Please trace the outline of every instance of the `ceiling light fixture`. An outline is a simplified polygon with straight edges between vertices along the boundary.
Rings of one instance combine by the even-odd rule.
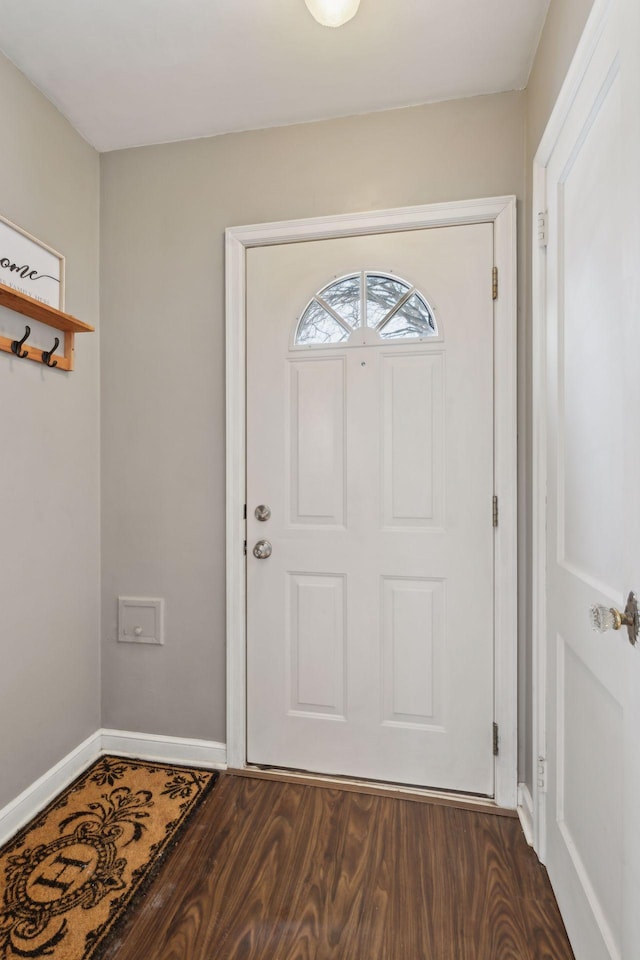
[[[354,17],[359,7],[360,0],[305,0],[306,5],[309,10],[315,19],[322,25],[330,27],[338,27],[346,23]]]

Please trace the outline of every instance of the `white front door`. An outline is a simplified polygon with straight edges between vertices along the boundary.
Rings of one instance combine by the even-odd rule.
[[[247,250],[247,759],[250,763],[494,795],[493,721],[494,717],[494,536],[492,513],[494,482],[492,223],[270,246]],[[268,540],[272,553],[262,560],[253,555],[254,544]],[[269,519],[255,517],[259,506],[269,507]]]
[[[620,54],[624,35],[619,19],[623,4],[616,1],[598,5],[602,14],[591,32],[591,50],[584,46],[584,73],[567,95],[570,104],[546,166],[549,240],[547,251],[547,528],[546,727],[547,734],[546,863],[574,949],[579,960],[633,960],[640,956],[640,823],[638,790],[640,721],[640,650],[629,643],[626,630],[595,633],[588,618],[592,604],[624,610],[629,590],[640,591],[640,525],[638,452],[640,325],[638,239],[629,232],[638,214],[628,205],[637,172],[628,161],[638,104],[627,99],[628,60]]]

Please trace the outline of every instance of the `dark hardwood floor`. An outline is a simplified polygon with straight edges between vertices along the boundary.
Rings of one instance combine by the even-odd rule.
[[[525,841],[518,820],[443,806],[309,786],[224,775],[195,816],[150,889],[113,940],[104,958],[116,960],[569,960],[573,957],[546,873]]]

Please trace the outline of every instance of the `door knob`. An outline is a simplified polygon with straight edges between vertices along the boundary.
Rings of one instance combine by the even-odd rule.
[[[254,545],[253,554],[257,559],[262,560],[269,558],[272,553],[272,544],[267,540],[260,540]]]
[[[262,505],[257,506],[254,512],[256,519],[261,522],[265,522],[269,520],[271,516],[271,511],[269,506],[261,504]]]
[[[640,617],[636,594],[630,591],[625,609],[623,613],[614,608],[609,608],[602,605],[595,605],[590,608],[590,619],[593,629],[598,632],[603,633],[609,630],[619,630],[622,626],[626,626],[630,643],[635,646],[640,632]]]

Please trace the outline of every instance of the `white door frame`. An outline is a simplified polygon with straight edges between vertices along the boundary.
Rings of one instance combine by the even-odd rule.
[[[547,168],[606,22],[610,0],[596,0],[535,156],[533,168],[532,219],[532,407],[533,411],[532,586],[532,632],[533,654],[532,696],[533,712],[532,724],[533,790],[533,846],[541,861],[546,863],[546,795],[545,790],[547,745],[546,714],[546,605],[547,587],[546,564],[547,538],[547,438],[546,421],[547,399],[547,271],[546,250]]]
[[[495,398],[494,415],[495,447],[495,492],[499,499],[500,520],[495,539],[495,719],[499,726],[500,747],[495,766],[495,803],[501,807],[516,808],[517,799],[517,402],[516,197],[510,196],[228,228],[226,232],[226,457],[227,483],[226,506],[227,577],[226,594],[227,632],[227,761],[229,768],[246,769],[246,600],[245,511],[246,469],[246,252],[247,248],[294,242],[485,222],[494,223],[494,260],[499,272],[499,296],[495,302],[494,329]],[[473,620],[473,611],[461,610],[460,629],[468,629]]]

